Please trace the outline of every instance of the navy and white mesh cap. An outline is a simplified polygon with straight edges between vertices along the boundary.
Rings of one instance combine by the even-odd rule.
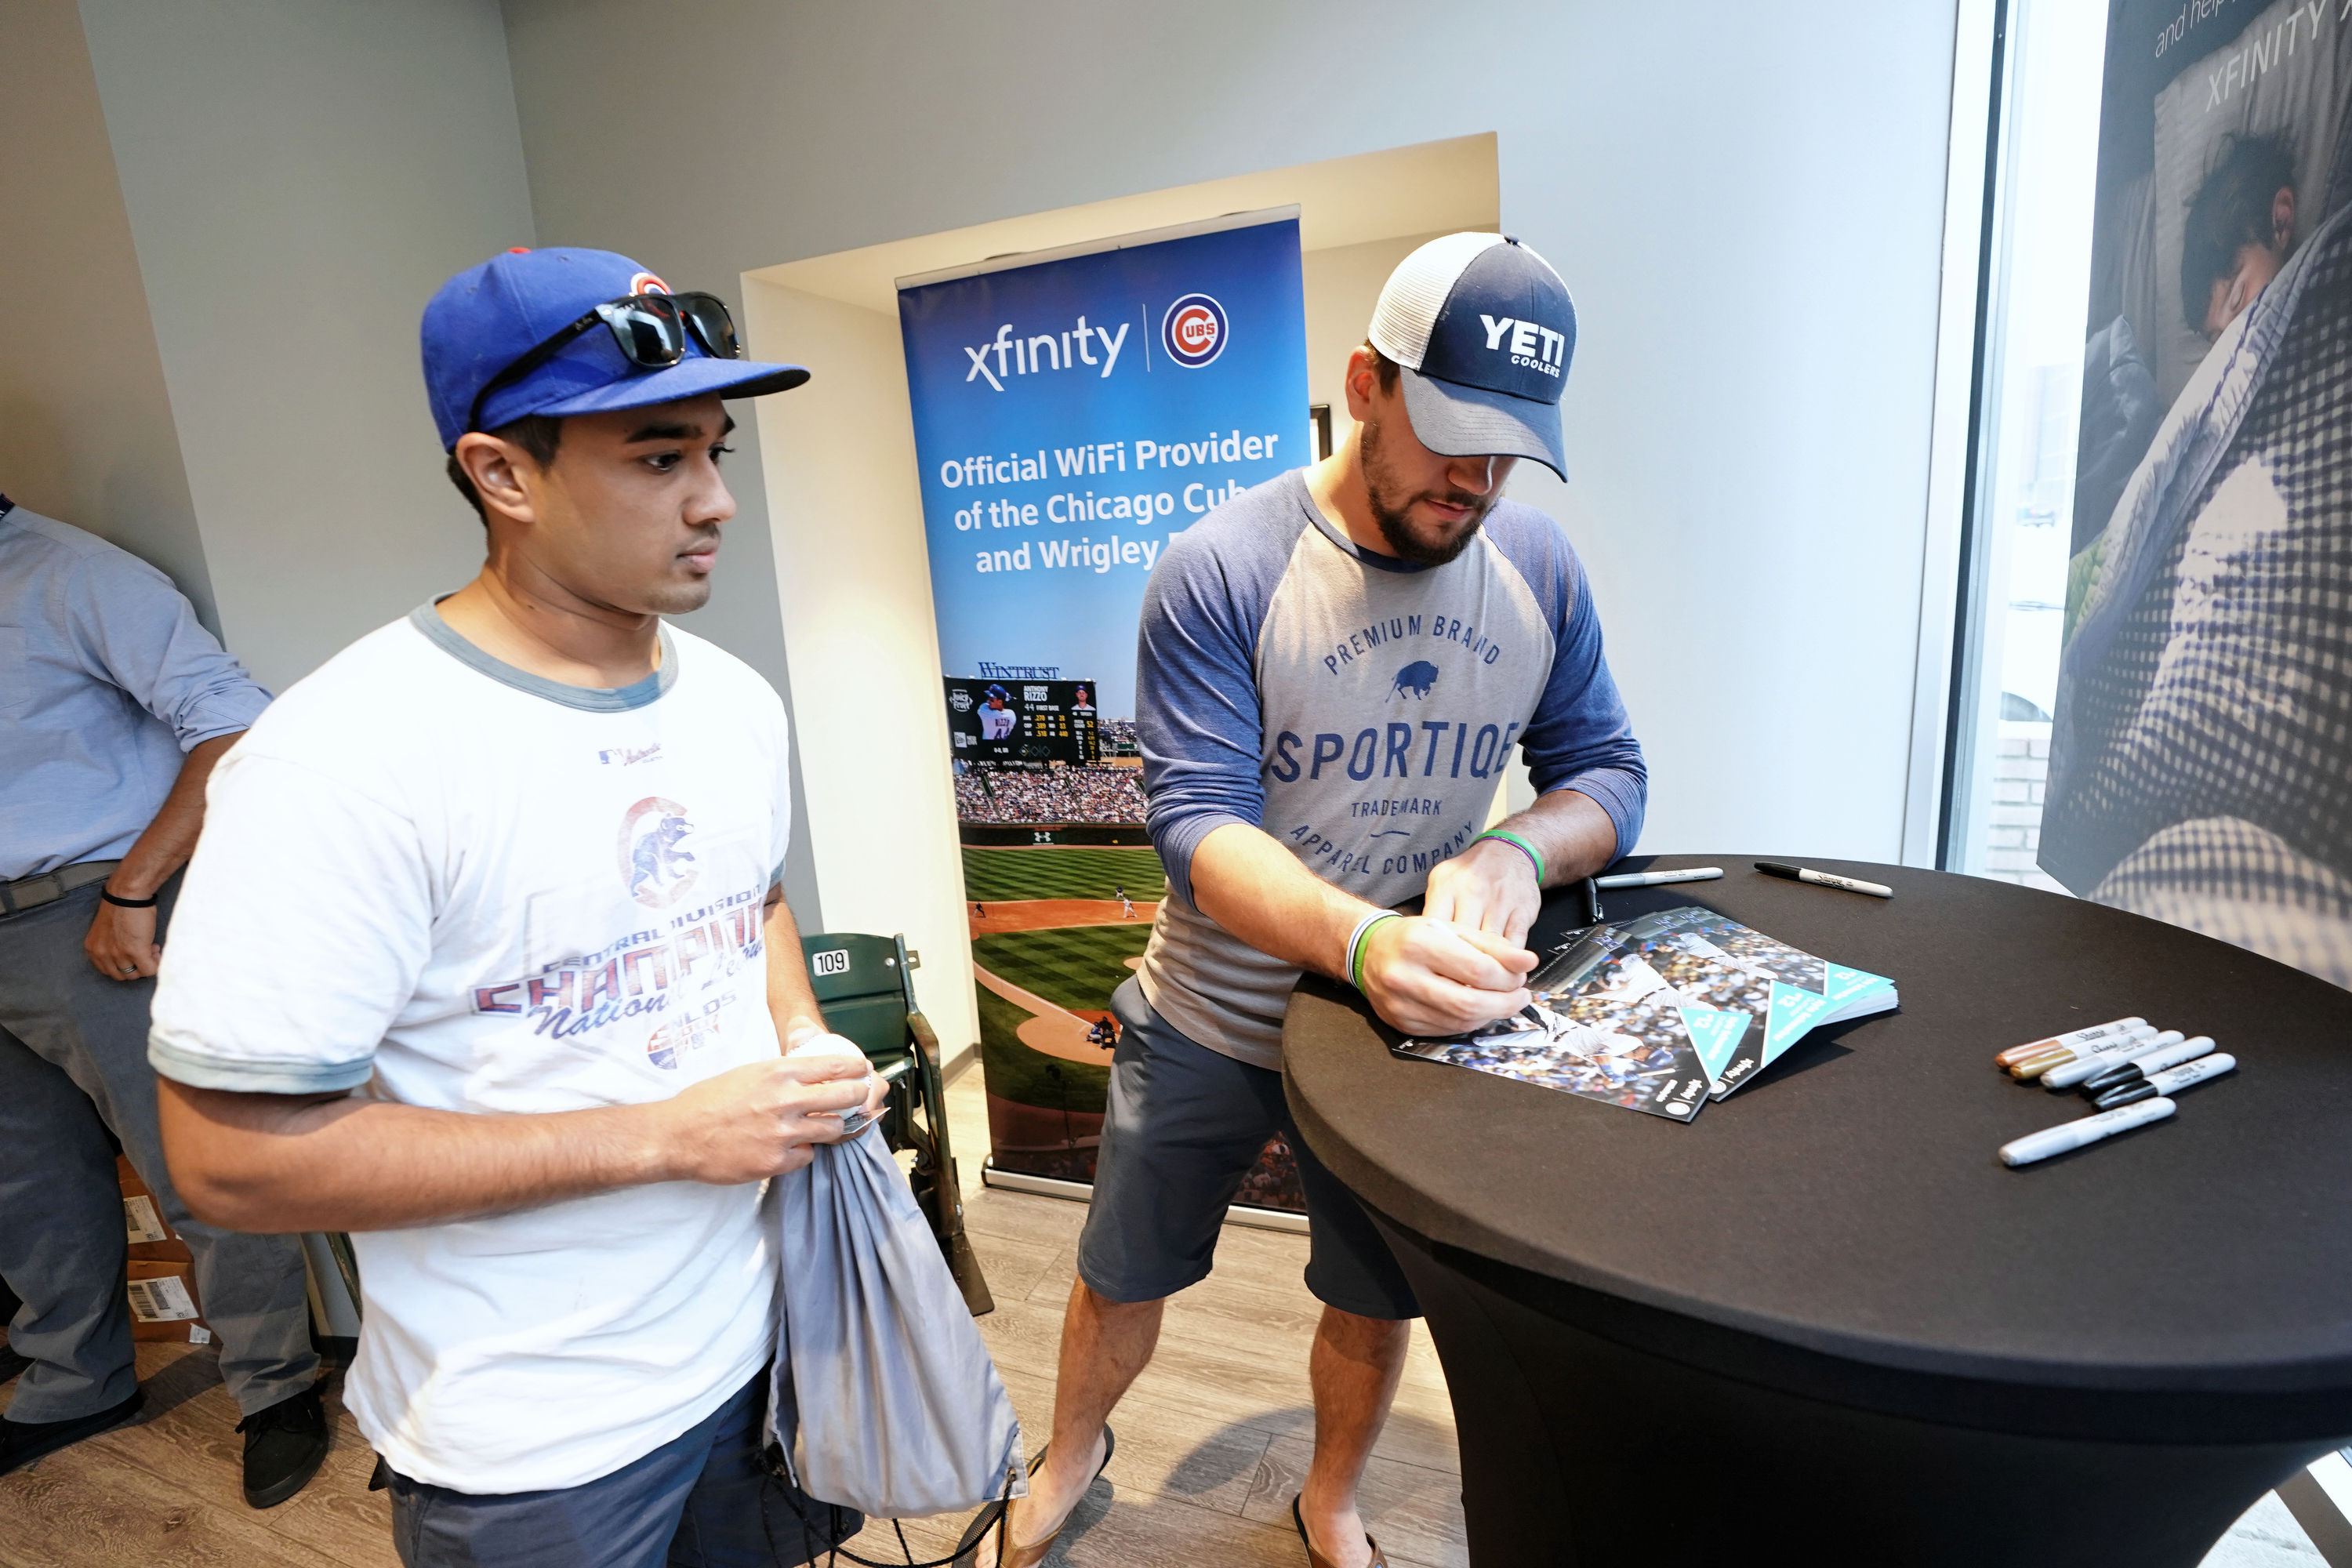
[[[1566,479],[1559,404],[1576,339],[1576,313],[1566,286],[1548,261],[1515,239],[1493,233],[1458,233],[1428,242],[1411,253],[1391,274],[1378,300],[1368,336],[1381,353],[1402,367],[1401,385],[1414,433],[1429,450],[1446,456],[1510,456],[1534,458]]]

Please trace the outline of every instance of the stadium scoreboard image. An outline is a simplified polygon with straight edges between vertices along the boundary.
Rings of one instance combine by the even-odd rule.
[[[973,767],[1021,767],[1053,763],[1081,764],[1099,762],[1101,752],[1094,696],[1095,683],[1088,681],[948,678],[944,682],[954,760]]]

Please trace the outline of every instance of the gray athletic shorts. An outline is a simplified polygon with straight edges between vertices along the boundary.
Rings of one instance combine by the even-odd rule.
[[[1308,1150],[1292,1123],[1279,1072],[1246,1064],[1200,1045],[1160,1018],[1130,978],[1115,992],[1112,1007],[1123,1031],[1112,1062],[1108,1101],[1089,1212],[1079,1241],[1078,1273],[1095,1292],[1117,1303],[1150,1300],[1170,1296],[1208,1276],[1224,1213],[1269,1137],[1279,1131],[1294,1152],[1302,1178],[1309,1224],[1310,1252],[1304,1282],[1320,1301],[1360,1316],[1391,1321],[1421,1316],[1417,1301],[1387,1245],[1351,1194]]]

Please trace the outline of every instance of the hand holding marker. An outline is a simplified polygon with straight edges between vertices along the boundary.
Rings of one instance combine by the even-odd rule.
[[[2179,1031],[2155,1032],[2143,1017],[2131,1017],[2040,1040],[1999,1053],[1995,1061],[2021,1081],[2037,1079],[2054,1092],[2074,1088],[2092,1100],[2098,1113],[2011,1141],[1998,1152],[2003,1163],[2013,1167],[2032,1163],[2172,1116],[2178,1107],[2168,1095],[2235,1069],[2235,1058],[2211,1050],[2214,1041],[2205,1035],[2185,1040]]]

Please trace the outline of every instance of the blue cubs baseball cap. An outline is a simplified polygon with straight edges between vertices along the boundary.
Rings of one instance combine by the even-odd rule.
[[[1547,260],[1512,237],[1492,233],[1458,233],[1428,242],[1411,253],[1394,270],[1379,298],[1368,336],[1383,355],[1402,367],[1402,390],[1414,433],[1429,450],[1446,456],[1510,456],[1534,458],[1566,479],[1559,404],[1576,339],[1576,313],[1566,286]]]
[[[427,395],[445,451],[469,429],[493,430],[531,414],[560,416],[646,406],[717,393],[729,397],[748,397],[791,389],[810,378],[803,366],[746,361],[712,353],[701,327],[683,332],[684,354],[666,367],[648,369],[634,363],[602,321],[579,327],[600,305],[636,296],[674,293],[660,278],[627,257],[595,249],[553,247],[509,251],[461,272],[444,284],[425,307],[419,331]],[[482,395],[509,367],[578,328],[541,363]],[[681,295],[706,315],[715,307],[724,346],[732,349],[732,323],[713,296]]]

